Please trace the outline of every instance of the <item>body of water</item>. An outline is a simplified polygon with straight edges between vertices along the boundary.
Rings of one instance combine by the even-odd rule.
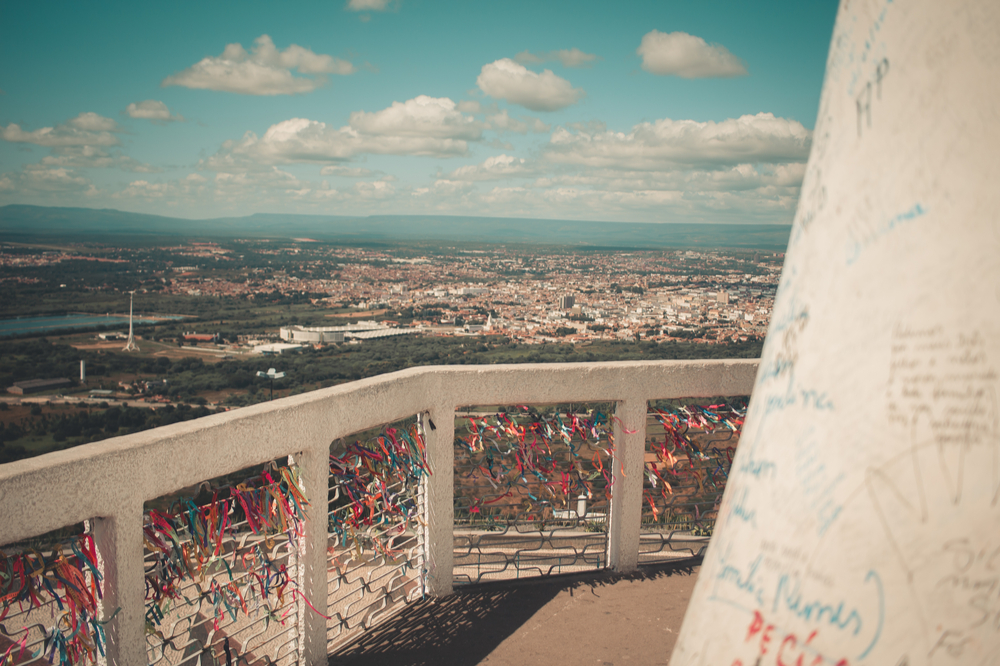
[[[9,337],[49,331],[84,328],[94,328],[103,326],[114,327],[124,326],[127,331],[128,323],[128,317],[119,315],[109,316],[82,314],[71,314],[62,316],[28,317],[0,320],[0,337]],[[155,318],[141,317],[134,317],[132,321],[136,324],[152,324],[165,320],[178,320],[183,318],[179,316],[156,316]]]

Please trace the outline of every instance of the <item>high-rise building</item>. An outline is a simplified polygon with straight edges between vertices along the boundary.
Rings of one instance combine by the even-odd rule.
[[[575,302],[575,297],[571,295],[566,295],[559,298],[559,310],[569,310],[574,306]]]

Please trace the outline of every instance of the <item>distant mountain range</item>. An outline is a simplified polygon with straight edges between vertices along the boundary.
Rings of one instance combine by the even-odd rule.
[[[555,244],[565,246],[623,248],[742,248],[784,252],[792,227],[783,225],[735,224],[626,223],[482,217],[385,215],[361,217],[321,215],[255,214],[251,216],[195,220],[100,209],[8,205],[0,208],[0,240],[14,241],[26,237],[57,236],[67,240],[100,235],[154,236],[214,239],[249,238],[308,238],[320,241],[362,243],[369,242],[390,243],[408,241],[470,243]]]

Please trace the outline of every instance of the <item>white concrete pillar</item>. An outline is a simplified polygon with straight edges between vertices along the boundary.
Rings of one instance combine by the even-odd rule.
[[[298,466],[303,491],[310,504],[305,509],[306,518],[303,537],[299,542],[297,555],[297,576],[300,590],[317,611],[326,615],[328,606],[327,566],[327,519],[328,513],[327,492],[329,481],[329,462],[328,451],[323,447],[304,451],[289,459]],[[299,665],[327,664],[326,619],[315,612],[303,601],[299,600],[298,604],[300,648]]]
[[[93,523],[94,536],[99,555],[98,564],[103,574],[102,589],[104,595],[98,609],[98,617],[103,620],[114,617],[105,627],[107,641],[106,650],[107,663],[111,665],[143,665],[148,663],[146,648],[142,526],[143,516],[141,501],[122,501],[119,511],[112,516],[96,519]]]
[[[424,542],[425,546],[426,570],[425,590],[428,595],[441,596],[450,594],[453,589],[454,510],[453,505],[454,481],[454,433],[455,411],[452,406],[440,405],[421,416],[429,466],[432,472],[425,486]]]
[[[837,15],[811,148],[756,383],[714,531],[672,655],[673,664],[987,664],[1000,662],[997,589],[1000,548],[1000,239],[1000,4],[993,0],[842,0]]]
[[[613,432],[615,440],[615,454],[613,462],[613,474],[612,497],[610,506],[609,545],[609,566],[617,572],[628,572],[636,569],[638,562],[639,537],[641,522],[643,476],[642,478],[647,403],[645,398],[633,397],[617,403]]]

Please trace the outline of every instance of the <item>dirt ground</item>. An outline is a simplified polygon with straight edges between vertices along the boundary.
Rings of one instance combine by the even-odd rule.
[[[335,318],[351,318],[376,317],[384,314],[388,311],[385,309],[380,309],[378,310],[360,311],[344,313],[327,314],[326,317]]]
[[[403,665],[441,664],[446,665],[585,665],[668,664],[699,570],[696,560],[670,565],[644,567],[630,576],[600,573],[469,587],[442,598],[426,598],[364,637],[330,655],[330,664]]]
[[[222,355],[227,351],[213,347],[207,347],[203,349],[190,345],[180,348],[173,344],[167,344],[139,339],[137,342],[140,347],[140,355],[154,357],[164,356],[173,360],[189,357],[199,357],[206,363],[217,363],[222,360]],[[75,348],[82,350],[102,350],[116,352],[120,352],[124,343],[120,341],[67,340],[59,342],[65,342]]]

